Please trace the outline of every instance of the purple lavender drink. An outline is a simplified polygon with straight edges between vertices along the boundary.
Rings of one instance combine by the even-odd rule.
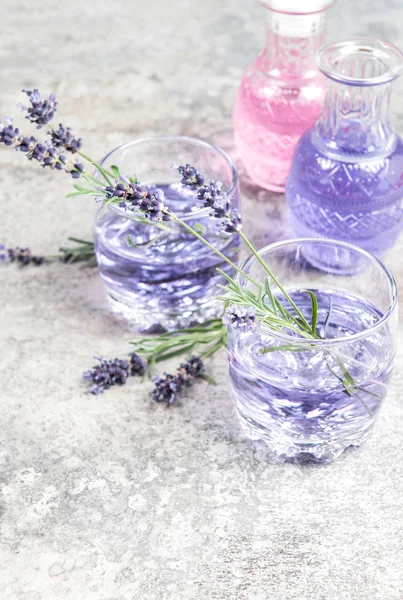
[[[355,244],[381,257],[395,242],[403,226],[403,143],[395,131],[388,117],[391,83],[402,71],[403,64],[401,52],[390,44],[376,40],[358,39],[328,45],[318,54],[318,66],[330,80],[324,112],[313,127],[302,137],[296,150],[286,186],[286,195],[292,229],[297,237],[306,236],[325,237]],[[320,257],[316,257],[315,264],[320,265]]]
[[[108,301],[114,311],[122,314],[141,331],[173,330],[204,322],[219,315],[222,311],[221,305],[214,300],[220,289],[217,285],[226,281],[216,272],[217,266],[229,273],[228,265],[199,240],[175,222],[162,223],[163,231],[150,222],[136,222],[130,213],[116,207],[108,209],[103,219],[97,219],[95,225],[95,247],[100,273],[105,285]],[[229,158],[219,149],[197,139],[175,136],[160,136],[135,141],[120,147],[108,155],[104,161],[104,166],[117,165],[122,174],[132,175],[134,171],[144,185],[160,196],[168,207],[190,225],[197,228],[200,233],[234,262],[238,260],[239,236],[221,231],[216,220],[209,217],[210,209],[200,209],[195,192],[182,186],[177,171],[171,168],[172,163],[193,163],[209,178],[222,182],[222,187],[235,208],[239,205],[236,170]]]
[[[262,250],[261,255],[281,282],[306,319],[310,322],[312,313],[311,298],[305,290],[313,290],[318,302],[317,332],[325,339],[309,340],[279,332],[275,333],[263,327],[247,332],[229,328],[228,350],[231,381],[238,413],[248,435],[253,438],[265,440],[273,453],[282,459],[311,460],[315,462],[330,462],[339,456],[347,447],[361,445],[372,429],[385,396],[395,357],[394,332],[397,317],[396,304],[396,287],[393,278],[378,260],[360,249],[348,246],[352,260],[359,263],[359,268],[352,266],[352,271],[359,271],[359,275],[340,276],[316,270],[303,258],[307,254],[321,253],[331,261],[346,244],[321,240],[298,240],[271,245]],[[253,257],[244,264],[244,271],[255,280],[263,276],[262,270]],[[281,294],[275,294],[282,300]]]

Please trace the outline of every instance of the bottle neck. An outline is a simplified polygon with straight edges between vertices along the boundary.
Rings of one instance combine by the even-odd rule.
[[[396,142],[396,134],[388,116],[391,90],[391,82],[378,85],[366,86],[354,86],[330,80],[322,114],[314,127],[312,134],[312,141],[317,147],[331,158],[341,158],[353,161],[358,159],[375,158],[388,155],[394,150]]]
[[[315,60],[316,53],[323,44],[325,35],[326,11],[310,14],[286,14],[267,9],[266,44],[258,59],[259,66],[268,76],[284,79],[305,79],[317,74],[317,68]]]

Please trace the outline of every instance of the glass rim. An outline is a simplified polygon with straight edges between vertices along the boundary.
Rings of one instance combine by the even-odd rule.
[[[321,47],[317,54],[316,60],[319,70],[327,77],[336,82],[356,86],[366,87],[384,84],[392,81],[398,77],[403,71],[403,54],[398,47],[391,43],[376,38],[366,37],[355,37],[328,43]],[[354,53],[360,53],[364,56],[372,55],[380,61],[385,64],[385,73],[371,77],[354,77],[340,73],[335,65],[335,55],[344,58]]]
[[[222,190],[225,198],[231,199],[236,192],[238,183],[238,173],[235,164],[226,152],[217,146],[199,138],[189,136],[170,134],[156,134],[158,135],[142,136],[121,144],[110,151],[100,160],[100,165],[103,166],[106,160],[112,156],[116,152],[131,147],[135,145],[152,141],[172,141],[177,140],[191,143],[214,151],[222,156],[230,168],[231,172],[231,184],[228,190]],[[184,213],[180,216],[183,220],[187,220],[196,216],[201,217],[208,216],[212,209],[208,207],[201,207],[196,210]],[[109,206],[113,211],[127,218],[130,218],[126,211],[116,206]],[[95,169],[94,177],[99,172]]]
[[[260,0],[260,3],[266,8],[274,12],[278,12],[283,14],[304,16],[305,15],[310,15],[323,12],[330,8],[335,4],[337,0],[316,0],[316,2],[311,2],[311,6],[309,9],[309,2],[305,4],[304,8],[302,10],[299,1],[288,1],[288,3],[283,0]]]
[[[388,308],[379,321],[362,331],[345,337],[341,337],[315,340],[317,339],[299,338],[286,333],[273,331],[267,326],[263,324],[259,326],[262,332],[266,332],[271,336],[296,345],[323,347],[343,345],[351,343],[367,337],[386,324],[391,318],[394,313],[397,306],[398,294],[397,285],[394,277],[381,260],[372,254],[359,247],[349,243],[327,238],[297,238],[293,239],[282,240],[268,245],[258,250],[258,254],[262,256],[269,251],[285,246],[297,244],[312,243],[325,243],[338,246],[359,253],[373,263],[385,276],[390,288],[392,298]],[[244,271],[247,266],[252,264],[258,260],[253,254],[243,261],[239,268]],[[245,277],[238,272],[236,279],[242,286],[246,281]]]

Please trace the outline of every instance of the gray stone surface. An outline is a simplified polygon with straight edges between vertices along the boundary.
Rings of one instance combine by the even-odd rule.
[[[402,349],[399,354],[391,392],[371,439],[361,450],[347,454],[330,467],[314,468],[270,464],[264,445],[248,443],[240,432],[230,397],[225,353],[214,358],[210,368],[219,386],[196,385],[181,406],[169,411],[149,404],[148,386],[131,382],[96,399],[86,394],[79,376],[82,370],[92,365],[92,355],[123,355],[130,333],[106,308],[96,271],[56,265],[37,269],[0,268],[1,535],[0,544],[0,597],[9,600],[403,600],[403,468]],[[180,0],[51,1],[1,0],[0,113],[9,113],[19,88],[33,86],[59,93],[61,117],[85,138],[87,152],[99,156],[116,145],[144,133],[183,133],[224,139],[241,70],[255,56],[263,38],[263,12],[253,0],[205,0],[199,3]],[[66,200],[71,183],[61,174],[48,174],[23,161],[22,157],[1,148],[1,239],[8,243],[28,244],[39,252],[55,251],[68,234],[90,236],[94,206],[83,198]],[[380,35],[403,46],[401,1],[341,0],[332,12],[328,38],[356,35]],[[249,228],[259,245],[286,234],[282,199],[242,183]],[[395,84],[394,109],[399,129],[403,132],[403,81]],[[401,286],[403,279],[400,243],[386,259]]]

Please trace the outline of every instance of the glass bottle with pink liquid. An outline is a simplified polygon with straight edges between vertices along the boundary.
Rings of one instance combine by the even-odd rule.
[[[267,30],[265,46],[254,62],[245,70],[238,94],[233,116],[235,141],[240,158],[249,176],[257,185],[270,190],[282,192],[297,142],[305,131],[311,127],[322,111],[326,88],[326,80],[316,67],[315,54],[324,41],[326,12],[336,0],[267,0],[264,5],[267,10]]]

